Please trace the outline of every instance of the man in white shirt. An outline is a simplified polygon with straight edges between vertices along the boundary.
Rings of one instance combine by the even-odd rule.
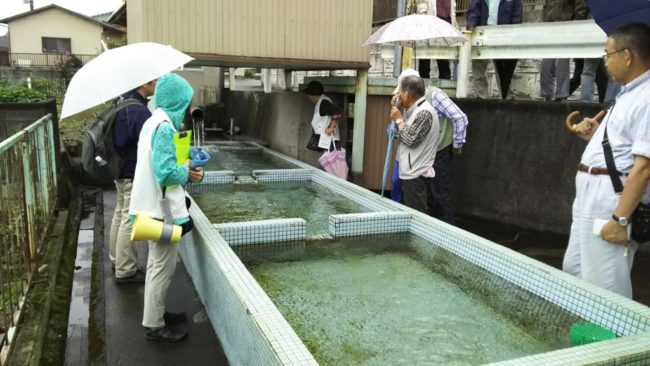
[[[564,271],[627,297],[632,298],[630,274],[638,243],[628,236],[628,227],[632,214],[639,202],[650,203],[650,191],[647,186],[650,179],[650,81],[650,26],[640,23],[634,23],[619,28],[607,38],[604,58],[608,71],[614,81],[623,84],[615,105],[611,107],[600,126],[596,120],[587,118],[575,127],[578,136],[589,142],[582,156],[576,179],[576,196],[573,206],[573,221],[568,245],[563,264]],[[603,144],[605,132],[609,141],[616,171],[611,173],[619,177],[624,187],[620,195],[615,193],[612,179],[606,163]],[[597,219],[607,221],[601,229],[596,227]]]

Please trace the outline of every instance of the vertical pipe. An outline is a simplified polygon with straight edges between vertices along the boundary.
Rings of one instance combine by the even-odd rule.
[[[262,80],[264,93],[271,93],[272,89],[272,86],[271,69],[267,68],[262,68]]]
[[[2,158],[8,156],[10,151],[6,151],[0,158],[0,169],[2,170],[3,184],[0,193],[0,283],[0,294],[10,294],[8,285],[10,282],[10,277],[9,266],[12,261],[10,257],[11,255],[11,242],[12,244],[10,221],[10,212],[9,205],[5,206],[8,202],[12,201],[9,191],[10,183],[10,176],[12,173],[8,168],[10,160],[5,160]],[[12,325],[6,308],[0,312],[0,320],[7,329]]]
[[[355,94],[354,122],[353,135],[352,168],[353,180],[359,185],[362,181],[364,151],[365,133],[366,115],[367,93],[368,69],[358,70],[357,74]]]
[[[394,62],[394,77],[398,77],[401,72],[402,66],[400,60],[402,60],[402,47],[398,45],[395,47]],[[406,6],[406,0],[398,0],[397,5],[397,17],[405,16]]]
[[[35,218],[33,214],[34,200],[34,189],[33,185],[34,183],[30,178],[30,170],[29,162],[31,155],[31,150],[26,141],[22,141],[20,145],[23,152],[22,156],[23,158],[23,172],[22,182],[24,193],[24,214],[23,222],[25,223],[27,230],[26,235],[27,237],[23,244],[25,248],[25,258],[28,263],[34,258],[35,254],[34,248],[35,244],[34,228],[31,224],[35,222]]]
[[[230,91],[235,90],[235,74],[236,68],[231,67],[230,69],[229,67],[229,89],[232,90]]]
[[[471,60],[472,37],[472,31],[464,31],[464,33],[466,40],[460,47],[457,84],[456,93],[456,97],[461,98],[467,97],[467,94],[469,86],[469,69],[471,66],[472,58]]]
[[[219,104],[222,100],[223,93],[225,81],[224,83],[224,69],[221,67],[217,67],[216,70],[216,81],[215,79],[216,87],[216,103]]]
[[[57,183],[58,167],[57,160],[58,152],[56,151],[56,147],[54,129],[54,123],[51,113],[46,121],[48,128],[47,127],[49,146],[50,159],[49,170],[49,179],[51,180],[50,187],[49,187],[52,191],[52,195],[55,196],[58,191],[58,181]],[[55,208],[56,198],[52,197],[48,208],[48,217],[53,212]]]
[[[285,78],[285,90],[289,91],[293,90],[293,72],[290,70],[285,70],[284,76]]]
[[[32,132],[35,136],[36,150],[36,158],[38,173],[38,181],[37,183],[40,188],[41,192],[39,199],[39,204],[43,209],[42,213],[44,217],[48,217],[49,211],[49,204],[48,165],[48,157],[46,149],[47,145],[46,140],[46,120],[45,122]]]

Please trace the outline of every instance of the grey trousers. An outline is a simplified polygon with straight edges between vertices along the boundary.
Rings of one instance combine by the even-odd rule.
[[[149,251],[145,284],[144,300],[143,321],[142,325],[149,328],[159,328],[165,326],[164,317],[165,307],[164,303],[169,286],[176,267],[178,247],[179,243],[175,243],[153,241],[149,241]]]
[[[109,236],[109,248],[110,246],[109,256],[111,260],[115,265],[115,273],[116,277],[121,278],[128,277],[135,274],[137,270],[137,256],[134,244],[130,241],[131,231],[131,224],[129,218],[129,209],[132,187],[132,179],[120,179],[114,181],[117,192],[116,195],[116,203]]]
[[[541,64],[540,81],[540,92],[542,98],[550,99],[567,98],[569,94],[570,78],[570,74],[569,70],[570,66],[570,59],[544,59]]]

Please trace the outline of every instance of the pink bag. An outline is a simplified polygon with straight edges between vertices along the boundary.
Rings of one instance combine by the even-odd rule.
[[[342,179],[347,179],[347,175],[349,170],[346,159],[346,150],[342,148],[339,150],[334,149],[331,151],[325,151],[318,160],[320,165],[324,168],[325,171],[333,175]],[[331,143],[334,144],[334,141]]]

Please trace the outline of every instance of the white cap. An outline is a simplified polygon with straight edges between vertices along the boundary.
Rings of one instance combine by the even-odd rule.
[[[398,78],[397,85],[392,94],[394,95],[400,92],[400,86],[402,81],[405,77],[412,76],[420,76],[419,72],[415,70],[412,68],[407,68],[402,71]]]

